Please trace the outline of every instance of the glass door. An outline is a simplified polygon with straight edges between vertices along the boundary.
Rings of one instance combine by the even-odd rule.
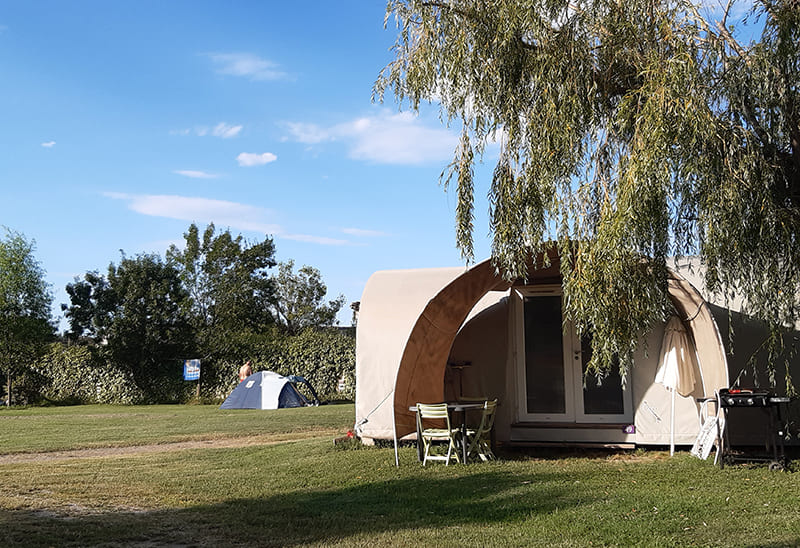
[[[525,420],[540,421],[574,421],[573,380],[572,368],[567,366],[571,349],[571,342],[565,335],[560,291],[558,287],[542,287],[519,294],[522,313],[521,347],[523,381],[521,388],[521,412]]]
[[[575,392],[580,395],[576,408],[576,422],[628,422],[632,420],[630,390],[625,390],[622,385],[622,379],[616,362],[606,377],[599,379],[594,375],[586,375],[588,362],[591,358],[591,336],[578,337],[573,329],[574,347],[580,353],[573,356],[579,371],[577,377],[578,381],[574,387]]]
[[[520,420],[526,421],[575,422],[613,422],[630,420],[631,412],[630,391],[623,390],[619,374],[616,370],[599,382],[594,376],[585,377],[586,367],[591,357],[590,339],[578,337],[571,323],[564,321],[560,286],[527,287],[515,292],[518,312],[517,348],[519,379]]]

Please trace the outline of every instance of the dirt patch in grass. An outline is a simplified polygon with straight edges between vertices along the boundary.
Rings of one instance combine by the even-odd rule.
[[[649,451],[643,450],[638,450],[634,452],[626,452],[614,453],[607,456],[606,460],[612,461],[633,462],[661,462],[670,460],[670,456],[668,451],[656,450]]]
[[[329,434],[334,435],[335,431],[329,432],[315,432],[315,436],[309,437],[307,432],[265,435],[244,437],[212,439],[204,439],[129,446],[109,447],[96,447],[59,451],[24,453],[19,453],[0,455],[0,465],[16,463],[52,461],[138,455],[200,449],[234,448],[263,445],[271,445],[286,442],[308,440]]]

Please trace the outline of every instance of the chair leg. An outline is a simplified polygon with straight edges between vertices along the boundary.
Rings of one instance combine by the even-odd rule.
[[[488,442],[485,442],[485,451],[487,459],[488,460],[496,460],[496,458],[492,450],[490,441],[486,441]]]

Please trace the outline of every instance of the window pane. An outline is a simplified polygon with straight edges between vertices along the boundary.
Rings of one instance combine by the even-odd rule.
[[[611,415],[624,415],[623,391],[621,383],[621,379],[616,362],[612,367],[612,371],[599,383],[595,375],[585,377],[586,367],[591,357],[591,337],[583,337],[581,341],[583,370],[585,385],[583,393],[584,414]]]

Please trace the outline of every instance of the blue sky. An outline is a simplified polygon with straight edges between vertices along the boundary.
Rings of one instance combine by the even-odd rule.
[[[203,227],[211,221],[254,242],[269,234],[275,238],[278,260],[320,268],[331,298],[343,293],[349,302],[358,300],[369,276],[376,270],[464,264],[455,247],[454,224],[455,195],[439,186],[439,175],[450,160],[458,132],[441,124],[435,107],[415,116],[400,110],[391,96],[381,105],[370,100],[376,75],[391,60],[396,28],[383,26],[385,2],[364,0],[336,2],[77,2],[7,1],[0,10],[0,223],[35,240],[39,259],[53,288],[55,307],[68,300],[63,287],[75,277],[119,261],[121,249],[130,256],[143,252],[163,253],[171,243],[182,243],[182,235],[192,221]],[[483,183],[477,185],[476,258],[489,256],[486,187],[490,166],[476,171]],[[348,306],[339,319],[349,325]]]

